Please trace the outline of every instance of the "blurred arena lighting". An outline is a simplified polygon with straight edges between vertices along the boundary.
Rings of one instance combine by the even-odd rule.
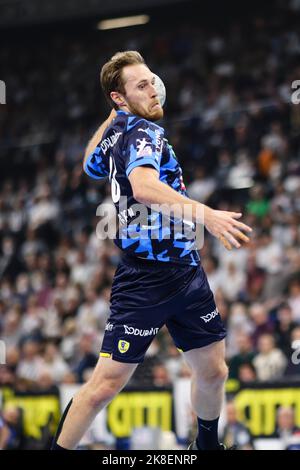
[[[120,28],[145,24],[149,22],[150,18],[148,15],[134,15],[136,16],[132,16],[117,18],[103,20],[98,23],[98,29],[102,30],[106,30]]]

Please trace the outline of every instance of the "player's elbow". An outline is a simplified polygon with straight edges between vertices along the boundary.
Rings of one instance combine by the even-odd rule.
[[[145,200],[147,196],[147,180],[142,181],[142,179],[141,178],[133,177],[134,178],[130,178],[130,181],[132,189],[133,196],[136,201],[140,203],[145,203]]]
[[[133,188],[133,196],[136,201],[142,204],[147,204],[147,203],[149,200],[149,193],[146,186],[142,186],[138,185]]]

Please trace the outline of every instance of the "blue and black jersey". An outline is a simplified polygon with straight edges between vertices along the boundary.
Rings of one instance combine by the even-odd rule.
[[[112,193],[112,198],[118,214],[119,226],[115,240],[118,247],[129,255],[150,260],[196,266],[201,262],[196,248],[194,224],[164,215],[159,211],[148,208],[140,204],[134,199],[132,189],[128,177],[133,169],[139,166],[148,166],[154,168],[159,174],[160,181],[168,185],[176,191],[186,196],[186,190],[183,182],[182,171],[172,147],[165,138],[163,128],[138,116],[118,110],[116,118],[106,130],[101,141],[85,163],[85,172],[93,179],[110,178]]]

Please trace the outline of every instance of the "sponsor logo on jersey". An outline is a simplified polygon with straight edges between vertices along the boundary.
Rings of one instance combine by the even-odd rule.
[[[144,138],[142,139],[137,139],[137,157],[147,157],[152,156],[152,150],[151,141],[149,141],[149,139]]]
[[[157,334],[159,330],[159,328],[152,328],[148,330],[144,330],[132,327],[126,326],[128,325],[122,325],[124,326],[125,334],[127,335],[131,335],[144,337],[149,336],[153,336]]]
[[[217,307],[214,311],[204,316],[199,317],[205,321],[205,323],[208,323],[209,322],[219,314]]]
[[[155,151],[157,155],[157,156],[161,155],[162,151],[163,141],[161,133],[158,129],[155,130],[156,142],[156,146]]]
[[[122,352],[122,354],[127,352],[130,346],[130,343],[124,340],[119,340],[118,345],[118,349],[121,354]]]
[[[119,138],[122,134],[122,132],[117,132],[115,131],[113,135],[104,139],[101,143],[101,149],[104,155],[105,155],[108,149],[114,147],[114,146],[117,142]]]
[[[112,331],[114,327],[114,326],[113,324],[108,322],[105,327],[105,331]]]

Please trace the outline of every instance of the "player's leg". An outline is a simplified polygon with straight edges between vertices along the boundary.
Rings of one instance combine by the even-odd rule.
[[[227,376],[228,370],[225,361],[225,350],[224,339],[201,348],[191,350],[183,353],[186,360],[192,370],[191,397],[192,407],[198,419],[198,435],[196,439],[198,449],[217,449],[219,445],[218,438],[218,422],[223,401],[224,395],[224,386]]]
[[[200,265],[195,270],[190,282],[187,279],[185,289],[177,300],[173,315],[167,320],[167,327],[177,347],[182,350],[186,359],[192,370],[192,406],[197,415],[199,432],[197,438],[197,444],[200,449],[218,449],[218,422],[224,391],[224,385],[227,375],[227,368],[224,358],[224,339],[227,333],[215,303],[213,295],[203,269]]]
[[[54,441],[53,448],[74,449],[97,415],[114,397],[126,384],[132,375],[138,364],[133,364],[117,362],[110,358],[100,357],[97,365],[89,381],[84,384],[69,404],[62,418]]]
[[[100,353],[110,355],[114,360],[105,357],[101,358],[90,380],[78,392],[63,415],[56,437],[56,445],[69,449],[74,448],[90,425],[99,411],[105,407],[123,387],[131,376],[139,363],[143,361],[146,352],[152,341],[165,322],[167,306],[165,300],[166,295],[174,290],[174,284],[168,273],[167,267],[158,268],[155,263],[137,261],[123,258],[116,272],[113,283],[111,301],[111,314],[107,323]]]

